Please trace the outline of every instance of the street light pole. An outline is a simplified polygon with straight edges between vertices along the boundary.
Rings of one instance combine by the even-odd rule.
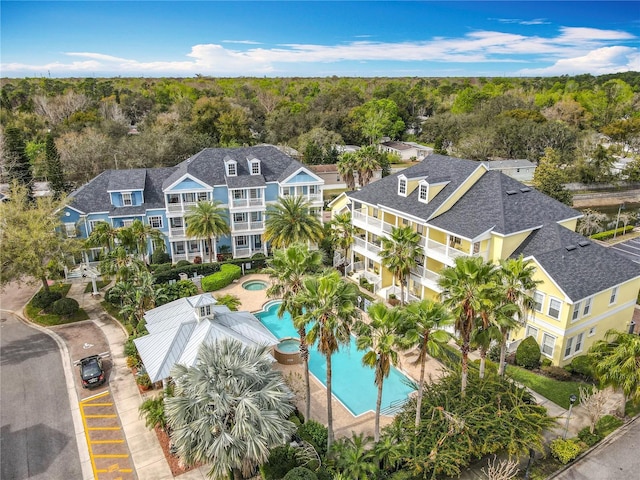
[[[619,218],[621,213],[621,211],[624,207],[625,206],[624,201],[619,207],[617,215],[616,225],[615,226],[614,235],[613,239],[615,239],[617,235],[617,231],[619,222]]]
[[[576,394],[571,394],[569,398],[570,402],[570,406],[569,408],[564,430],[563,439],[566,439],[567,434],[568,430],[571,413],[573,404],[576,402],[577,398]]]

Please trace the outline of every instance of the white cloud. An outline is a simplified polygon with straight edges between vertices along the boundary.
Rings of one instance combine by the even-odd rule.
[[[242,44],[251,45],[257,45],[261,44],[261,42],[249,40],[222,40],[222,43]]]
[[[620,46],[614,46],[612,47],[605,47],[594,50],[583,56],[571,58],[561,59],[551,66],[543,68],[533,69],[521,69],[517,74],[528,75],[554,75],[591,73],[595,75],[628,71],[636,71],[640,70],[640,51],[636,48]]]
[[[110,62],[127,62],[134,61],[118,57],[98,53],[84,52],[65,52],[65,55],[70,56],[74,56],[90,58],[97,60],[100,60]]]
[[[579,27],[560,27],[561,35],[557,37],[557,41],[561,43],[577,44],[583,42],[607,41],[622,40],[630,40],[635,38],[633,35],[627,32],[616,30],[606,30],[593,28]]]
[[[498,18],[494,19],[489,20],[495,20],[501,23],[508,24],[531,25],[540,25],[548,24],[552,23],[546,20],[547,19],[540,18],[529,20],[516,19],[504,18]]]

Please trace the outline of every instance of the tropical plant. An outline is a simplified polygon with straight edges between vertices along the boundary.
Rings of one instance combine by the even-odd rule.
[[[399,359],[398,351],[401,341],[400,331],[401,325],[401,312],[397,309],[391,309],[382,303],[378,302],[370,306],[367,311],[370,322],[357,322],[356,329],[358,334],[356,342],[358,350],[367,350],[362,359],[363,364],[375,370],[374,383],[378,387],[375,416],[374,441],[378,442],[380,434],[380,416],[384,379],[388,377],[392,366],[398,364]]]
[[[269,266],[265,271],[270,276],[272,283],[266,292],[269,297],[282,299],[277,315],[281,319],[285,312],[289,312],[293,322],[303,312],[297,302],[297,294],[302,290],[304,277],[309,274],[318,272],[322,266],[322,254],[318,251],[310,251],[307,246],[300,244],[294,244],[284,250],[276,250]],[[309,367],[308,363],[309,355],[308,345],[306,339],[306,330],[304,324],[297,327],[300,340],[300,353],[304,368],[305,398],[305,418],[310,418],[310,390]]]
[[[461,342],[462,364],[461,391],[463,396],[466,388],[468,369],[468,357],[472,332],[479,324],[488,328],[490,320],[490,313],[496,302],[494,298],[497,289],[496,274],[496,268],[493,264],[486,262],[480,257],[473,257],[461,256],[456,258],[454,266],[444,268],[439,279],[439,284],[442,289],[441,295],[445,306],[449,308],[455,319],[455,330],[459,334]]]
[[[241,305],[241,301],[239,297],[235,295],[231,294],[226,294],[224,295],[220,295],[214,297],[217,303],[217,304],[226,306],[232,311],[237,311]]]
[[[116,281],[125,281],[134,277],[141,271],[145,269],[143,262],[128,253],[124,246],[119,245],[107,254],[99,264],[99,269],[101,274],[108,277],[114,276]]]
[[[174,396],[166,399],[165,410],[168,425],[171,429],[171,439],[179,456],[186,465],[201,463],[211,465],[210,476],[215,479],[227,479],[231,472],[236,480],[253,474],[257,466],[265,462],[271,449],[283,443],[295,430],[294,425],[287,419],[293,410],[292,395],[284,382],[280,373],[272,369],[272,360],[269,347],[246,346],[237,340],[225,339],[215,343],[202,345],[194,365],[190,367],[178,364],[170,371],[175,383]]]
[[[149,242],[154,246],[154,250],[164,251],[166,247],[164,239],[164,235],[161,231],[146,224],[139,220],[135,220],[129,227],[123,227],[120,231],[120,236],[131,239],[132,245],[132,253],[138,254],[143,262],[147,258]]]
[[[339,440],[333,445],[332,450],[334,457],[335,468],[343,475],[347,478],[353,480],[366,480],[375,478],[378,467],[374,461],[375,457],[373,450],[370,447],[371,441],[371,437],[364,437],[363,433],[357,434],[353,432],[351,438],[344,438]]]
[[[216,201],[201,201],[192,206],[185,215],[186,229],[187,236],[193,237],[206,240],[209,253],[209,263],[213,263],[213,256],[214,252],[213,243],[213,239],[230,233],[226,211],[219,207],[220,202]]]
[[[471,344],[479,350],[480,357],[479,372],[479,377],[484,379],[486,366],[486,357],[492,343],[500,338],[500,333],[496,325],[493,324],[486,328],[480,327],[473,330],[471,337]]]
[[[276,203],[267,205],[264,240],[270,242],[273,248],[284,248],[295,243],[319,243],[323,236],[324,231],[322,224],[316,215],[311,212],[309,203],[303,196],[280,197]]]
[[[332,242],[337,248],[341,250],[344,260],[344,266],[346,266],[348,262],[349,249],[354,242],[354,236],[355,228],[352,223],[351,218],[351,213],[349,212],[336,214],[330,222],[331,230],[331,236]]]
[[[355,181],[356,163],[357,161],[355,153],[349,152],[344,152],[340,157],[336,165],[339,174],[345,183],[348,190],[355,190]]]
[[[611,386],[622,391],[623,395],[621,410],[622,416],[625,416],[626,404],[629,399],[637,404],[640,400],[640,336],[621,332],[610,329],[605,335],[605,339],[597,342],[591,347],[588,354],[594,361],[594,369],[598,379],[602,385]]]
[[[115,246],[115,241],[118,236],[118,229],[114,228],[111,224],[105,221],[100,221],[95,223],[91,232],[85,242],[86,246],[90,248],[98,247],[102,247],[106,248],[107,252],[111,252]]]
[[[361,187],[368,185],[375,171],[380,168],[380,154],[378,151],[376,146],[372,145],[363,147],[355,153],[355,169],[358,173],[359,182]]]
[[[342,279],[338,272],[332,271],[319,276],[306,278],[303,283],[303,288],[295,298],[303,310],[303,314],[294,319],[294,324],[296,328],[308,327],[307,341],[310,345],[318,342],[318,351],[325,356],[327,368],[326,379],[326,391],[328,426],[327,449],[330,449],[334,437],[332,407],[332,366],[331,361],[333,353],[338,351],[340,345],[347,345],[350,341],[351,325],[358,316],[356,305],[358,291],[355,285]]]
[[[145,426],[150,429],[153,429],[157,427],[166,430],[166,422],[164,404],[164,397],[160,395],[158,396],[146,399],[139,407],[139,416],[145,419]]]
[[[411,269],[417,265],[417,260],[423,253],[419,245],[420,239],[420,235],[409,226],[402,227],[393,227],[389,237],[382,237],[381,241],[382,245],[382,249],[379,254],[384,265],[400,283],[401,295],[401,301],[403,305],[406,298],[404,294],[406,279],[410,273]]]
[[[420,373],[416,406],[415,425],[417,429],[421,419],[421,410],[425,377],[426,362],[428,355],[438,355],[442,346],[450,339],[451,335],[444,329],[453,323],[452,316],[442,303],[429,299],[425,299],[421,301],[409,304],[404,312],[404,341],[407,346],[416,346],[418,354],[414,364],[420,364]]]

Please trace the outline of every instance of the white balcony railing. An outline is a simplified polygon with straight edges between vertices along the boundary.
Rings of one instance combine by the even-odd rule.
[[[265,228],[264,221],[254,221],[250,222],[232,222],[232,231],[237,232],[241,231],[260,230]]]
[[[182,237],[186,235],[185,228],[183,227],[171,227],[169,232],[171,237]]]
[[[366,241],[362,238],[356,237],[354,245],[357,249],[362,250],[366,253],[370,253],[376,256],[379,256],[381,249],[381,247]]]
[[[352,219],[355,225],[361,228],[364,228],[368,230],[373,229],[382,230],[382,224],[383,222],[379,219],[363,214],[360,212],[354,211],[352,215]]]
[[[238,208],[259,207],[264,207],[265,203],[263,198],[242,198],[240,199],[232,199],[231,204],[232,208]]]

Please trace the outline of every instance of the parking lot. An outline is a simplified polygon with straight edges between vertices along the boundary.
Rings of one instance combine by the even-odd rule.
[[[615,251],[619,254],[637,263],[640,263],[640,238],[634,238],[611,246],[610,248]]]

